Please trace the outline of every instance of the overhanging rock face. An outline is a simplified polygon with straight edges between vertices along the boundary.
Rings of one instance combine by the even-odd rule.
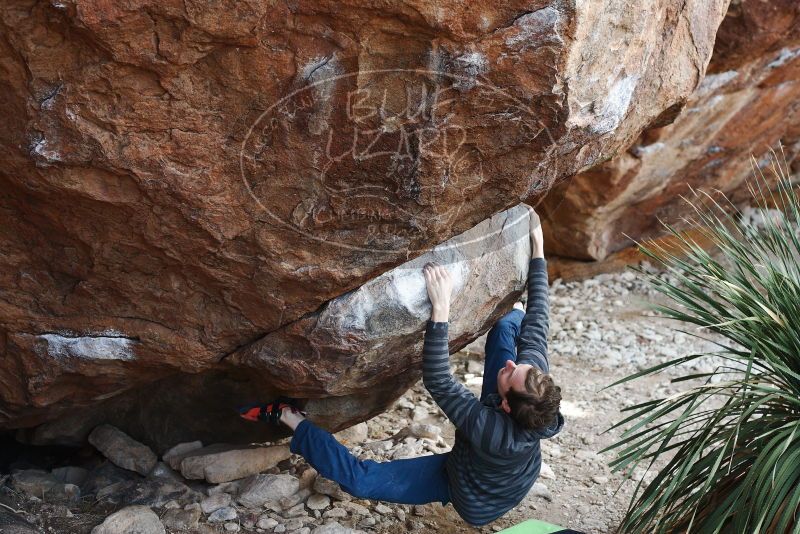
[[[183,441],[204,440],[249,441],[274,437],[272,427],[243,422],[236,414],[236,407],[284,395],[309,400],[306,408],[313,420],[334,430],[381,412],[421,376],[423,330],[431,311],[421,267],[433,260],[449,270],[454,280],[454,296],[451,306],[450,329],[451,348],[456,351],[488,329],[511,305],[523,290],[530,258],[529,217],[526,206],[518,206],[497,215],[418,258],[398,266],[358,288],[327,303],[322,309],[288,325],[229,356],[208,372],[166,378],[122,394],[96,407],[79,410],[53,423],[44,423],[26,437],[34,443],[80,443],[92,428],[103,421],[131,430],[140,439],[161,451]]]
[[[519,206],[495,216],[456,238],[437,247],[431,252],[375,278],[354,291],[333,300],[320,312],[297,321],[267,336],[230,356],[226,361],[230,365],[249,368],[267,377],[271,384],[300,396],[338,396],[356,393],[367,388],[386,388],[386,384],[409,368],[421,369],[422,340],[420,333],[430,315],[430,306],[421,269],[429,260],[447,266],[453,278],[454,296],[451,306],[450,328],[451,348],[461,348],[488,328],[503,312],[508,310],[525,283],[530,255],[530,243],[527,207]]]
[[[302,346],[313,351],[326,344],[324,304],[527,198],[545,193],[554,182],[612,157],[665,112],[684,101],[702,80],[728,0],[606,0],[601,2],[533,1],[480,5],[418,1],[391,6],[366,0],[351,2],[140,1],[134,4],[93,0],[11,0],[0,5],[0,93],[6,123],[0,134],[0,428],[33,427],[82,407],[106,404],[122,394],[168,382],[243,370],[235,390],[245,389],[252,368],[267,373],[273,357],[263,338],[283,342],[294,356],[314,359],[319,369],[293,364],[291,376],[308,377],[297,389],[322,396],[356,391],[327,382],[351,356],[300,355]],[[409,345],[385,370],[411,380],[416,348]],[[372,389],[360,404],[375,411],[393,395]]]
[[[628,150],[611,161],[579,174],[551,191],[543,205],[545,235],[552,253],[582,259],[603,259],[611,253],[633,244],[628,237],[639,240],[664,233],[658,218],[679,226],[688,206],[679,196],[690,194],[690,187],[708,190],[717,189],[728,194],[736,201],[749,199],[745,180],[754,174],[750,159],[753,155],[762,167],[770,164],[769,151],[783,143],[787,162],[792,162],[800,152],[800,6],[796,0],[744,0],[732,6],[720,29],[708,74],[695,92],[691,95],[680,113],[668,118],[669,125],[661,124],[644,132]]]

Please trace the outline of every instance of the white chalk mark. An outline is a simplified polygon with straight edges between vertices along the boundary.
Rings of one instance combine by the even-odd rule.
[[[64,334],[56,334],[52,333],[42,334],[36,337],[47,342],[47,354],[53,359],[74,358],[93,360],[120,360],[127,361],[135,359],[133,351],[134,340],[110,329],[100,335],[82,336],[72,336]]]
[[[33,152],[37,155],[42,157],[48,162],[58,162],[62,160],[62,156],[57,150],[53,150],[46,139],[43,138],[36,143],[33,148]]]
[[[596,120],[591,129],[596,133],[601,134],[613,131],[617,128],[629,110],[631,100],[637,86],[639,79],[639,74],[626,76],[616,81],[609,91],[604,100],[595,104],[600,107],[596,115]]]
[[[784,65],[790,61],[800,56],[800,47],[792,49],[787,47],[781,50],[778,57],[767,65],[770,68],[776,68],[780,67]]]

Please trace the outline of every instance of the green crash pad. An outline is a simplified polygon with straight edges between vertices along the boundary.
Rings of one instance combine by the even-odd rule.
[[[531,519],[519,524],[501,531],[497,534],[552,534],[561,533],[566,534],[568,533],[581,534],[576,531],[541,521]]]

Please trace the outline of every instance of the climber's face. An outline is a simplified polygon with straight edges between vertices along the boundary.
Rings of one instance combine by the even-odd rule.
[[[497,379],[498,391],[501,398],[505,400],[510,389],[522,393],[526,393],[525,381],[528,373],[532,366],[528,364],[523,364],[517,365],[514,361],[508,360],[503,368],[500,369]]]

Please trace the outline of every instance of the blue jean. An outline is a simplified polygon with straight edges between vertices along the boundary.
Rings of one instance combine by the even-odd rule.
[[[300,455],[325,478],[335,481],[347,492],[358,498],[405,504],[424,504],[434,502],[449,503],[450,497],[446,464],[449,453],[430,455],[384,462],[357,459],[328,432],[305,419],[296,428],[290,444],[291,451]],[[487,337],[483,387],[481,398],[497,391],[496,377],[499,371],[509,359],[516,361],[516,342],[524,313],[520,310],[512,310],[496,323]]]
[[[434,502],[448,503],[450,499],[446,463],[449,453],[430,455],[384,462],[376,462],[372,460],[360,460],[355,457],[328,432],[316,426],[308,420],[303,420],[297,427],[290,444],[291,452],[302,455],[322,476],[338,483],[346,492],[358,498],[369,499],[404,504],[424,504]]]
[[[508,360],[516,361],[517,357],[516,347],[522,320],[525,314],[522,310],[513,309],[499,319],[488,333],[485,348],[484,376],[480,400],[483,401],[489,395],[497,392],[497,377],[499,372],[505,365]]]

